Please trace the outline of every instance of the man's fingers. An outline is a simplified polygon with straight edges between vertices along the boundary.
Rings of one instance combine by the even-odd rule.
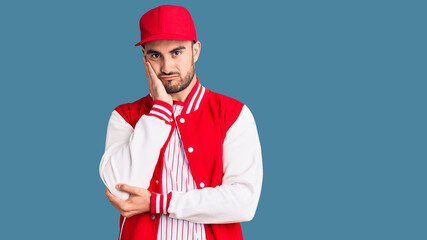
[[[157,77],[157,75],[156,75],[154,70],[151,65],[148,61],[146,61],[148,70],[151,78],[152,78],[153,81],[156,81]]]
[[[117,184],[116,186],[117,190],[124,192],[126,192],[130,194],[137,195],[140,193],[140,188],[138,187],[132,186],[125,184]]]
[[[146,56],[143,56],[144,65],[146,74],[147,75],[148,85],[149,90],[151,95],[154,100],[161,100],[173,105],[173,101],[171,96],[169,95],[168,94],[162,82],[158,77],[151,64],[147,59]]]
[[[126,200],[123,200],[113,195],[107,188],[106,195],[112,205],[124,216],[126,214],[127,216],[127,212],[131,209],[127,209],[127,206],[128,208],[129,204],[127,204]]]
[[[147,60],[145,56],[143,57],[145,70],[146,71],[146,75],[149,77],[153,77],[152,68],[150,64]],[[153,79],[148,79],[151,80]]]
[[[149,191],[143,188],[132,186],[125,184],[117,184],[116,187],[119,191],[130,193],[130,197],[126,200],[121,199],[115,196],[110,192],[108,188],[106,190],[106,195],[112,205],[125,217],[130,217],[140,213],[149,212],[150,210],[150,199],[151,195]]]
[[[143,60],[144,64],[145,72],[147,76],[147,79],[149,83],[149,85],[151,81],[150,74],[148,67],[148,62],[145,56],[143,56]]]
[[[156,84],[156,80],[157,76],[152,68],[151,64],[147,61],[146,57],[144,56],[143,58],[144,62],[144,66],[146,75],[147,77],[149,90],[152,95],[155,88]]]
[[[123,207],[125,204],[126,203],[125,200],[123,200],[113,195],[107,188],[106,192],[106,196],[109,200],[112,205],[121,212],[123,211]]]
[[[111,201],[109,202],[114,202],[118,204],[119,204],[125,200],[123,200],[117,197],[110,192],[108,188],[106,190],[106,194],[107,198]]]

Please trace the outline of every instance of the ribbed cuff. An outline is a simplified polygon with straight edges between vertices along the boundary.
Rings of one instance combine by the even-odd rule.
[[[153,105],[148,115],[150,116],[154,116],[169,123],[173,121],[172,116],[173,109],[171,105],[166,102],[159,100],[155,100],[153,103]]]
[[[172,192],[171,192],[167,194],[160,194],[152,192],[151,191],[151,195],[150,212],[152,214],[164,214],[169,215],[169,212],[168,214],[167,210],[169,206],[172,195]]]

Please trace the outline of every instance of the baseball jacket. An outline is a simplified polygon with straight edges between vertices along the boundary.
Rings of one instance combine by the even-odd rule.
[[[120,239],[125,240],[147,239],[155,240],[159,223],[159,214],[166,214],[170,217],[205,224],[206,239],[236,240],[243,239],[240,222],[251,220],[254,216],[260,195],[263,176],[261,148],[254,118],[246,105],[232,98],[211,91],[202,86],[197,77],[196,82],[187,99],[180,115],[174,118],[172,107],[164,101],[154,100],[148,95],[132,103],[123,104],[115,108],[108,123],[105,152],[100,163],[100,176],[107,188],[115,195],[123,199],[128,199],[127,193],[116,190],[115,184],[122,183],[145,188],[152,192],[150,213],[139,214],[129,218],[120,217]],[[189,165],[198,189],[187,192],[172,191],[166,194],[161,194],[162,185],[161,178],[164,152],[174,128],[178,129]]]

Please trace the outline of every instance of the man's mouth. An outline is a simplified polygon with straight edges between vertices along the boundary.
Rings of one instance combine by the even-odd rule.
[[[177,75],[162,75],[161,78],[163,80],[172,80],[178,77]]]

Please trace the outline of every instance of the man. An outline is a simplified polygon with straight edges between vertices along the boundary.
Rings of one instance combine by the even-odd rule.
[[[197,40],[195,27],[189,12],[183,7],[164,5],[146,12],[140,19],[141,41],[135,45],[142,45],[143,58],[150,94],[134,102],[120,105],[112,113],[108,126],[105,152],[100,163],[100,175],[107,188],[106,195],[112,205],[121,212],[119,239],[127,240],[142,239],[243,239],[239,222],[251,220],[255,213],[260,194],[262,182],[262,164],[261,149],[254,119],[248,108],[241,102],[204,88],[195,74],[195,63],[200,55],[201,43]]]

